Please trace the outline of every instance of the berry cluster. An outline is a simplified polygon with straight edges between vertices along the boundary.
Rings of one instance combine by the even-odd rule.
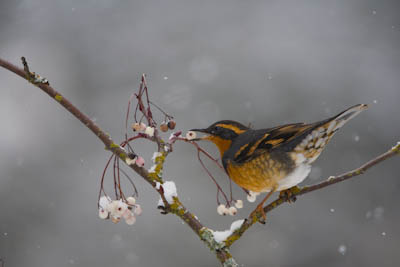
[[[243,201],[241,200],[236,200],[235,203],[235,207],[233,206],[228,207],[224,204],[220,204],[217,208],[217,211],[219,215],[223,215],[224,216],[229,214],[229,215],[233,216],[237,214],[237,209],[239,209],[243,208]]]
[[[163,132],[168,132],[166,131],[171,130],[175,129],[176,123],[173,119],[168,119],[168,120],[161,123],[160,126],[160,130]]]
[[[162,190],[166,201],[170,204],[174,204],[174,197],[177,197],[175,184],[169,181],[162,183],[162,178],[163,163],[167,154],[172,151],[172,146],[178,139],[193,144],[197,149],[197,155],[201,164],[216,185],[218,190],[217,195],[217,203],[220,204],[219,198],[221,193],[222,194],[226,204],[219,205],[217,210],[220,215],[236,215],[239,209],[243,207],[243,200],[234,200],[231,193],[230,200],[224,192],[203,162],[200,155],[204,155],[213,161],[223,170],[224,169],[217,159],[212,156],[199,146],[196,142],[205,138],[197,138],[196,132],[192,131],[188,131],[184,137],[181,131],[172,132],[176,127],[176,122],[173,117],[165,112],[157,105],[150,100],[145,78],[143,74],[138,92],[131,95],[129,99],[125,120],[125,139],[120,145],[127,153],[127,157],[124,157],[125,163],[133,167],[137,166],[141,168],[146,164],[144,158],[136,154],[131,144],[134,140],[142,138],[155,142],[158,146],[158,151],[154,153],[152,160],[154,163],[148,170],[148,178],[159,181],[155,189],[161,191],[161,182],[162,184]],[[141,214],[141,207],[135,203],[134,195],[137,196],[137,190],[133,180],[129,177],[127,173],[121,169],[118,155],[113,154],[108,161],[103,172],[101,181],[100,194],[104,196],[99,199],[99,217],[103,219],[111,219],[114,223],[118,223],[124,217],[126,224],[134,224],[136,220],[135,215]],[[110,165],[113,169],[114,187],[116,200],[112,200],[105,195],[104,182],[107,169]],[[123,189],[121,182],[121,177],[125,177],[132,186],[134,190],[132,197],[126,198]],[[153,107],[163,114],[164,118],[161,123],[157,122],[156,118],[153,114]],[[165,132],[172,131],[167,144],[158,133]],[[135,99],[136,105],[132,115],[131,114],[131,102]],[[129,125],[135,135],[128,134]],[[159,199],[159,207],[164,205],[163,199]],[[254,201],[256,196],[251,196],[250,201]],[[133,115],[133,121],[130,120],[130,116]]]
[[[138,204],[136,204],[136,199],[133,197],[128,197],[125,203],[122,199],[118,200],[112,200],[108,197],[104,196],[99,199],[99,217],[102,219],[111,219],[113,223],[117,223],[123,218],[128,225],[133,225],[136,221],[136,217],[135,215],[139,216],[142,212],[141,206]]]
[[[154,135],[155,128],[150,126],[146,126],[146,124],[142,122],[140,123],[136,122],[132,124],[131,127],[134,132],[141,132],[149,136],[149,137],[153,137]]]

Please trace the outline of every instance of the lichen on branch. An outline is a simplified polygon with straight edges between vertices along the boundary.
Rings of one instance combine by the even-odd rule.
[[[47,79],[31,71],[25,58],[21,58],[24,68],[22,69],[0,58],[0,66],[18,75],[42,90],[61,105],[78,119],[102,141],[106,148],[113,153],[106,165],[102,178],[103,183],[107,168],[113,161],[114,179],[114,188],[116,197],[120,202],[110,202],[106,195],[102,200],[101,208],[106,208],[111,203],[109,210],[119,215],[119,207],[123,207],[124,211],[140,213],[140,209],[132,198],[125,196],[120,180],[120,170],[124,176],[129,177],[120,167],[120,160],[152,186],[160,194],[162,212],[176,215],[191,228],[196,235],[204,242],[217,257],[223,266],[238,266],[229,249],[249,228],[257,222],[261,214],[255,213],[244,220],[236,221],[229,230],[220,232],[214,231],[208,228],[201,223],[195,214],[190,211],[183,205],[176,192],[176,186],[164,182],[162,171],[167,157],[173,150],[172,144],[179,139],[192,144],[196,147],[200,160],[200,154],[204,155],[219,165],[217,160],[198,146],[196,142],[190,140],[191,136],[184,138],[179,134],[172,134],[167,143],[161,138],[156,128],[158,124],[151,109],[151,105],[161,112],[165,119],[160,125],[160,130],[164,132],[174,129],[176,124],[172,116],[168,114],[150,100],[146,82],[145,75],[142,75],[138,93],[131,95],[127,111],[125,140],[119,144],[114,142],[110,136],[76,107],[64,96],[51,87]],[[362,174],[370,168],[393,156],[400,154],[400,141],[394,147],[356,169],[338,176],[334,176],[318,184],[293,189],[290,196],[283,195],[263,208],[266,214],[294,197],[309,193],[346,180]],[[154,164],[149,171],[144,167],[144,159],[136,154],[131,143],[138,139],[146,139],[157,144],[157,151],[154,158]],[[137,100],[134,115],[134,122],[132,129],[138,131],[134,136],[128,137],[128,123],[131,101]],[[234,200],[231,195],[229,199],[218,187],[217,196],[221,191],[228,204],[232,204]],[[101,186],[99,200],[106,191]],[[133,192],[137,194],[137,190],[132,180]],[[143,119],[148,125],[143,126]],[[124,206],[125,202],[132,207]],[[0,258],[0,263],[4,263]]]

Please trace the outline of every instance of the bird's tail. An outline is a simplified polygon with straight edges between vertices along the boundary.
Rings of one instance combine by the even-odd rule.
[[[366,104],[359,104],[349,108],[335,116],[326,120],[313,124],[315,125],[312,129],[307,136],[304,137],[301,143],[296,146],[295,150],[304,154],[307,159],[307,163],[311,163],[315,161],[318,157],[327,143],[328,143],[335,133],[338,130],[348,121],[353,118],[368,107]]]
[[[334,132],[338,130],[340,128],[348,121],[356,116],[364,110],[368,108],[369,107],[365,104],[360,104],[353,106],[344,111],[330,119],[328,121],[325,125],[327,124],[328,125],[327,130],[328,133],[332,131]]]

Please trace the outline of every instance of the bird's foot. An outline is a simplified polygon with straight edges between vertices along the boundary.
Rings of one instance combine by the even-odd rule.
[[[272,189],[258,205],[254,211],[252,212],[250,217],[254,219],[252,220],[258,220],[261,224],[265,224],[266,222],[266,215],[263,206],[267,199],[275,192],[275,188]]]
[[[301,189],[297,186],[295,186],[288,189],[281,191],[279,197],[282,198],[286,199],[286,201],[290,203],[294,203],[297,200],[296,195],[299,191]]]
[[[259,223],[264,224],[266,223],[266,215],[264,211],[263,206],[264,203],[260,203],[256,208],[251,214],[250,217],[254,219],[252,220],[258,220]]]

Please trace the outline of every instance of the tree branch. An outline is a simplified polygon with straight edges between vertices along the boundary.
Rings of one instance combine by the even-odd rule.
[[[39,88],[60,104],[71,113],[96,135],[104,144],[106,149],[109,150],[126,163],[127,153],[124,148],[114,142],[108,134],[107,134],[86,115],[83,113],[66,98],[53,88],[46,79],[41,77],[33,72],[30,72],[28,65],[26,62],[25,58],[21,58],[24,66],[24,70],[0,58],[0,66],[14,73],[30,82],[34,85]],[[127,165],[138,174],[156,190],[164,201],[166,210],[174,214],[184,221],[215,254],[220,262],[225,266],[238,266],[229,251],[227,247],[222,247],[212,238],[209,236],[210,230],[202,225],[195,215],[186,209],[177,197],[174,198],[174,203],[170,204],[166,201],[163,190],[156,188],[156,183],[145,168],[133,164]]]
[[[326,187],[349,179],[362,174],[369,169],[374,166],[383,161],[400,153],[400,142],[399,142],[389,150],[359,167],[351,171],[345,173],[338,176],[331,176],[326,180],[320,183],[314,184],[316,185],[306,186],[301,188],[297,187],[292,188],[289,195],[283,195],[268,205],[264,207],[264,212],[267,213],[271,211],[280,205],[287,201],[289,201],[297,196],[312,192]],[[261,213],[256,213],[254,217],[248,217],[239,229],[238,229],[227,238],[225,242],[225,246],[229,247],[237,240],[255,223],[261,218]]]
[[[254,224],[261,218],[261,213],[255,213],[254,216],[250,215],[239,228],[235,231],[223,242],[217,242],[213,236],[213,231],[202,225],[195,215],[185,208],[177,196],[173,198],[173,203],[168,203],[164,195],[164,192],[161,186],[157,186],[157,181],[145,168],[132,164],[127,164],[130,168],[138,174],[154,188],[160,195],[164,203],[164,207],[165,211],[176,215],[188,225],[196,234],[216,255],[219,261],[225,266],[238,266],[229,251],[230,246],[237,240]],[[42,90],[58,102],[78,119],[96,135],[104,144],[106,149],[110,151],[125,163],[128,156],[127,152],[123,147],[125,143],[117,144],[98,126],[87,116],[74,106],[71,102],[50,86],[48,80],[30,71],[25,58],[22,58],[24,69],[19,68],[8,62],[0,58],[0,66],[10,71],[27,80]],[[305,194],[346,180],[364,173],[365,171],[383,161],[400,153],[400,141],[395,146],[385,153],[384,153],[354,170],[345,173],[336,177],[332,176],[325,181],[317,184],[300,188],[296,187],[289,190],[289,194],[282,195],[263,209],[266,214],[285,202],[289,201],[297,196]],[[157,134],[152,140],[158,144],[160,151],[161,140]],[[170,152],[164,152],[165,158]],[[163,161],[158,164],[164,164],[164,159]]]

